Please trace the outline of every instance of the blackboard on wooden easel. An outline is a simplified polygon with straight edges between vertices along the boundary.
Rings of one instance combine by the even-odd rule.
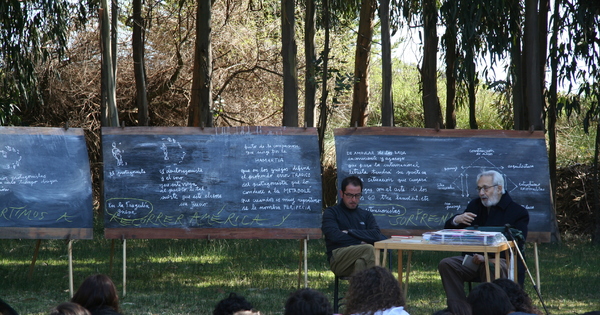
[[[76,128],[63,129],[65,128],[0,127],[0,238],[21,239],[93,239],[92,189],[88,154],[83,130]]]
[[[230,238],[271,239],[312,239],[321,237],[322,186],[317,133],[315,128],[262,127],[215,128],[167,127],[102,128],[102,138],[104,169],[104,216],[105,238]]]
[[[471,199],[476,198],[476,175],[484,170],[496,170],[504,175],[506,189],[514,200],[529,210],[530,218],[528,241],[549,242],[554,222],[547,154],[544,135],[541,131],[487,130],[443,130],[408,128],[373,127],[338,129],[334,131],[339,179],[349,175],[357,175],[365,182],[360,206],[373,212],[381,228],[387,235],[400,234],[420,234],[426,231],[442,229],[445,221],[454,214],[462,213]]]

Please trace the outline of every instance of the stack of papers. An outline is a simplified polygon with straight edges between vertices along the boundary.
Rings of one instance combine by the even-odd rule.
[[[423,239],[428,239],[429,243],[434,244],[469,245],[479,246],[486,245],[490,245],[492,246],[499,245],[507,241],[506,237],[501,232],[486,232],[475,230],[453,229],[445,229],[435,232],[428,232],[423,235]]]

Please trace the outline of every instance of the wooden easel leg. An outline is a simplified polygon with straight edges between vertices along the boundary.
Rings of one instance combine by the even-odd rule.
[[[303,257],[303,247],[302,242],[303,241],[299,240],[299,244],[298,269],[298,279],[297,288],[299,289],[301,286],[302,269]]]
[[[123,295],[122,293],[123,299],[126,295],[126,239],[123,239]]]
[[[308,288],[308,276],[307,257],[307,239],[305,239],[303,240],[304,246],[304,287],[307,288]]]
[[[109,263],[109,275],[111,275],[112,277],[113,267],[114,250],[115,248],[115,239],[112,239],[110,252]]]
[[[537,242],[534,242],[534,254],[536,273],[536,280],[538,291],[539,292],[541,293],[540,277],[539,258],[538,251]]]
[[[36,247],[35,248],[34,253],[30,267],[28,275],[28,278],[31,279],[33,272],[37,259],[41,243],[41,239],[38,239],[36,243]]]
[[[68,258],[69,268],[68,266],[69,272],[69,287],[70,297],[72,298],[74,294],[73,275],[73,269],[72,250],[72,245],[73,241],[69,238],[68,245]]]

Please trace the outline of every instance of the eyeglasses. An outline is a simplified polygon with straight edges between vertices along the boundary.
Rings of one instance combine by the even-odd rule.
[[[362,195],[361,193],[357,194],[344,193],[344,196],[351,199],[357,198],[355,199],[360,199]]]
[[[482,189],[486,192],[493,187],[495,187],[499,185],[494,185],[492,186],[487,186],[477,187],[477,192],[479,193]]]

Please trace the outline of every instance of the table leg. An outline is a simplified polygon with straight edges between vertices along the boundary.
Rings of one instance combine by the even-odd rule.
[[[388,253],[387,244],[385,250],[384,248],[383,256],[383,260],[381,265],[384,267],[386,267],[387,259],[387,255]]]
[[[486,275],[486,281],[489,282],[491,281],[490,273],[489,262],[490,264],[489,256],[487,250],[484,253],[484,259]]]
[[[408,251],[408,255],[406,268],[406,272],[405,285],[403,291],[404,298],[406,301],[407,291],[408,293],[409,278],[411,263],[412,255],[412,251]]]
[[[500,252],[497,252],[495,255],[495,279],[501,278],[500,277],[501,266],[500,259]]]
[[[403,282],[402,278],[403,272],[403,252],[402,250],[398,250],[398,279],[400,287],[401,289],[403,286]]]

